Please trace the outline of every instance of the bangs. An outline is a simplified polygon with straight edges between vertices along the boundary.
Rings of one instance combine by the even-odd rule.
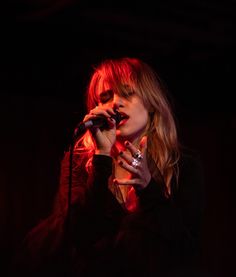
[[[132,66],[126,62],[106,61],[108,62],[104,62],[100,68],[96,69],[96,73],[94,76],[93,84],[89,90],[89,97],[92,98],[94,103],[98,104],[99,101],[98,94],[104,91],[111,90],[115,93],[119,95],[124,97],[128,97],[132,93],[137,92],[137,75],[135,70],[133,70]]]

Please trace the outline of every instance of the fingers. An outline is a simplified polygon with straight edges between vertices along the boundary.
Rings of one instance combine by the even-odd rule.
[[[143,136],[140,143],[140,150],[143,155],[144,156],[145,156],[147,148],[147,138],[148,140],[147,136]]]
[[[115,115],[115,113],[113,109],[111,108],[107,108],[105,109],[97,106],[97,107],[91,110],[90,110],[89,114],[88,114],[85,116],[83,121],[85,121],[96,118],[98,116],[102,116],[107,118],[111,118],[112,115]]]
[[[112,128],[116,126],[116,122],[115,119],[114,119],[110,117],[107,119],[108,125],[109,126],[107,127]]]
[[[129,154],[130,153],[122,152],[122,150],[119,154],[121,158],[126,162],[124,164],[121,160],[119,161],[120,165],[129,171],[133,173],[132,170],[133,167],[138,168],[141,163],[142,160],[146,158],[147,142],[147,136],[143,136],[145,137],[142,137],[139,148],[135,147],[133,144],[128,141],[125,142],[125,145],[130,152],[131,153],[131,157]]]
[[[134,174],[138,175],[139,171],[139,166],[135,167],[132,166],[132,163],[130,163],[130,164],[124,161],[120,160],[118,161],[119,165],[131,173]]]
[[[133,144],[128,141],[125,142],[125,145],[130,152],[132,156],[136,158],[137,153],[140,151],[142,156],[145,157],[147,148],[147,136],[143,136],[140,142],[139,147],[140,148],[135,147]]]
[[[132,156],[134,156],[138,149],[131,143],[128,141],[127,142],[126,140],[125,145],[130,152]]]
[[[96,106],[96,108],[92,109],[89,114],[96,115],[102,115],[108,117],[112,116],[110,115],[115,115],[115,111],[111,108],[107,108]]]
[[[131,185],[135,187],[135,186],[142,185],[142,180],[138,178],[135,178],[131,179],[114,179],[113,182],[115,185]]]
[[[143,161],[146,150],[146,147],[147,137],[143,137],[141,141],[141,150],[140,150],[131,143],[127,141],[126,140],[125,144],[127,148],[130,152],[132,156],[131,157],[129,153],[123,152],[121,151],[119,154],[121,158],[118,162],[120,166],[128,171],[134,176],[141,176],[143,165]]]
[[[131,164],[133,159],[130,155],[126,153],[121,151],[119,154],[121,158],[125,160],[127,163]]]
[[[130,154],[125,152],[120,152],[120,157],[118,162],[120,166],[126,170],[131,174],[130,177],[132,178],[124,179],[115,179],[115,183],[121,185],[132,185],[138,187],[145,188],[148,184],[150,182],[151,176],[150,171],[149,171],[146,159],[147,141],[147,136],[144,136],[141,140],[138,148],[131,143],[127,141],[126,140],[125,144],[127,148],[130,152]]]

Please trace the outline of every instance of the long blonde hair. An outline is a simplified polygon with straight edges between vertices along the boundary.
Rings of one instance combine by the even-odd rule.
[[[133,90],[142,100],[149,113],[149,121],[146,128],[146,133],[148,137],[148,146],[147,150],[149,157],[151,157],[161,174],[165,183],[167,191],[170,191],[170,184],[173,177],[178,178],[179,143],[178,142],[176,126],[170,103],[167,95],[167,91],[156,72],[146,63],[136,58],[125,57],[118,59],[109,59],[102,62],[99,66],[94,68],[94,72],[89,83],[87,90],[87,110],[89,111],[97,106],[98,102],[97,95],[98,88],[100,91],[105,82],[117,92],[123,95],[127,94]],[[86,151],[92,159],[95,148],[90,132],[86,132],[76,143],[74,153],[80,153]],[[89,158],[88,165],[90,160]]]

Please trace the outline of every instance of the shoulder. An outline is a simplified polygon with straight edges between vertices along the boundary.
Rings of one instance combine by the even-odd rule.
[[[62,158],[61,163],[60,179],[60,183],[63,184],[67,185],[68,183],[68,179],[70,175],[70,171],[72,167],[73,181],[75,184],[74,185],[82,183],[84,183],[84,179],[85,181],[87,177],[87,162],[88,164],[89,157],[88,153],[73,153],[72,158],[72,164],[71,162],[71,158],[70,154],[72,154],[68,151],[67,150]]]
[[[63,172],[68,171],[71,165],[71,161],[72,159],[72,164],[73,172],[82,171],[85,169],[88,162],[91,157],[90,153],[88,152],[74,152],[71,158],[71,154],[70,151],[66,151],[63,156],[61,160],[61,171]]]

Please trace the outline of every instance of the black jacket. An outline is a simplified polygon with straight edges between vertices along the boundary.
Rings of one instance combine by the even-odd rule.
[[[48,219],[43,221],[31,231],[24,242],[25,254],[21,251],[20,257],[23,273],[32,276],[47,276],[53,273],[58,276],[76,276],[80,277],[101,275],[107,276],[189,276],[198,271],[198,265],[201,242],[201,230],[204,206],[204,197],[203,174],[201,164],[198,158],[191,154],[182,155],[179,165],[179,182],[172,181],[172,197],[166,198],[164,183],[153,178],[145,189],[136,192],[139,202],[139,208],[134,212],[130,213],[121,206],[108,187],[108,180],[112,172],[112,158],[100,155],[95,155],[92,162],[92,172],[88,175],[85,169],[86,160],[79,155],[74,157],[71,207],[69,221],[67,221],[68,217],[67,201],[69,173],[69,153],[66,153],[62,162],[60,189],[53,212]]]

